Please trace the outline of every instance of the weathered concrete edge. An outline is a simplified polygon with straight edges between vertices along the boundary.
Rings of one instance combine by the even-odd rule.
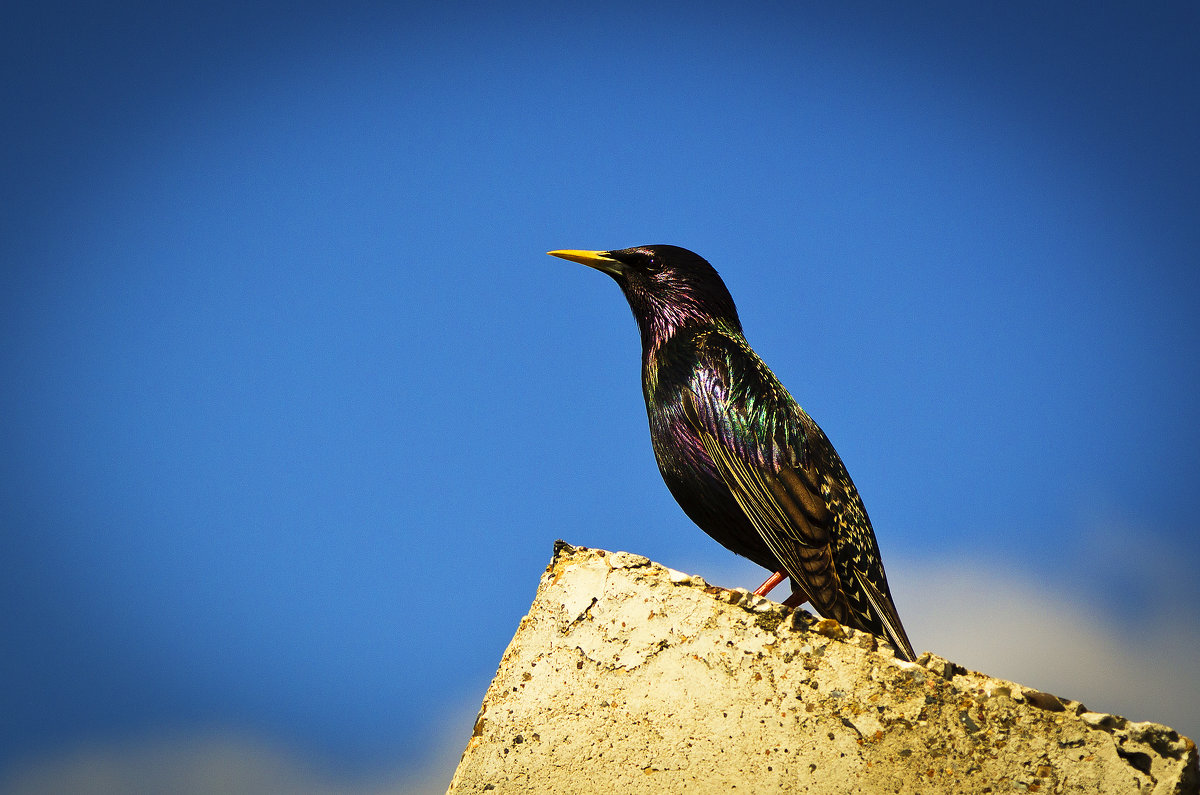
[[[742,588],[726,589],[708,584],[702,577],[674,570],[635,553],[610,552],[572,545],[561,539],[554,541],[552,558],[542,576],[553,576],[554,571],[574,558],[597,552],[608,555],[612,568],[649,568],[666,575],[674,586],[700,588],[712,598],[741,608],[747,612],[749,620],[761,626],[765,623],[799,632],[814,632],[837,642],[848,643],[890,658],[892,663],[901,667],[918,665],[934,673],[964,692],[985,683],[985,692],[1006,694],[1015,701],[1053,712],[1068,712],[1077,716],[1089,727],[1106,732],[1117,740],[1130,740],[1151,746],[1164,757],[1181,761],[1187,771],[1185,786],[1200,790],[1200,758],[1195,741],[1162,724],[1150,721],[1136,722],[1115,714],[1091,711],[1079,701],[1062,697],[966,668],[929,651],[921,652],[915,664],[898,659],[887,642],[870,634],[844,626],[832,619],[821,619],[800,608],[793,609]]]
[[[702,578],[665,567],[641,555],[576,547],[560,540],[555,543],[553,557],[542,575],[538,593],[574,567],[602,558],[610,569],[626,569],[639,580],[643,577],[673,586],[699,589],[704,596],[726,605],[738,607],[746,613],[746,623],[781,637],[793,632],[821,634],[823,641],[849,644],[870,655],[878,656],[884,664],[907,670],[925,669],[955,691],[965,694],[971,691],[1004,696],[1039,710],[1068,714],[1099,736],[1110,736],[1115,753],[1136,769],[1146,773],[1153,760],[1141,750],[1151,750],[1176,771],[1167,792],[1178,793],[1200,793],[1200,766],[1195,742],[1165,726],[1151,722],[1133,722],[1117,715],[1091,711],[1079,702],[972,671],[927,651],[914,664],[894,658],[891,648],[868,633],[854,631],[828,619],[818,619],[803,610],[795,610],[742,589],[729,590],[710,585]],[[464,760],[477,738],[473,736],[462,756]],[[507,649],[499,667],[502,671],[509,653]],[[481,724],[476,722],[476,737]]]

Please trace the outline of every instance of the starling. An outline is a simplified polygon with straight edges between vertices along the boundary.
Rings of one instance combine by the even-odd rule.
[[[893,603],[871,523],[853,482],[829,440],[746,342],[732,297],[715,269],[700,256],[678,246],[652,245],[609,251],[557,250],[548,253],[608,273],[622,289],[640,329],[642,345],[642,383],[654,453],[664,481],[683,511],[714,540],[774,573],[756,592],[762,596],[787,577],[793,591],[786,604],[810,603],[818,612],[843,624],[887,639],[901,658],[916,658]]]

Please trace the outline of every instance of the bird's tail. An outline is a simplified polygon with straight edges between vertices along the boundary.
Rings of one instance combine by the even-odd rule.
[[[916,655],[904,629],[894,605],[889,596],[880,592],[871,581],[860,572],[855,571],[856,578],[871,604],[873,610],[883,627],[887,638],[894,648],[899,656],[906,660],[915,662]]]

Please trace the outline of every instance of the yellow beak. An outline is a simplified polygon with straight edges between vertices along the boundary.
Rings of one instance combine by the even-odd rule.
[[[623,263],[610,256],[609,252],[603,251],[575,250],[556,250],[547,252],[551,256],[577,262],[602,271],[610,273],[619,272]]]

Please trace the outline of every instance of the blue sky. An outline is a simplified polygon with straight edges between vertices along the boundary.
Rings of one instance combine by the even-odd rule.
[[[672,243],[699,251],[726,277],[751,342],[834,441],[864,496],[913,645],[1110,710],[1200,733],[1200,590],[1197,306],[1200,302],[1200,10],[1182,1],[1149,7],[1010,4],[985,10],[953,4],[722,7],[718,4],[413,8],[395,4],[207,4],[191,10],[152,4],[42,4],[13,12],[1,32],[4,155],[0,155],[0,529],[0,771],[27,771],[28,789],[97,754],[136,770],[147,744],[217,737],[338,782],[383,779],[438,790],[555,541],[637,552],[728,586],[757,586],[761,574],[714,544],[676,508],[655,470],[639,392],[637,331],[617,288],[603,275],[544,255],[546,250]]]

